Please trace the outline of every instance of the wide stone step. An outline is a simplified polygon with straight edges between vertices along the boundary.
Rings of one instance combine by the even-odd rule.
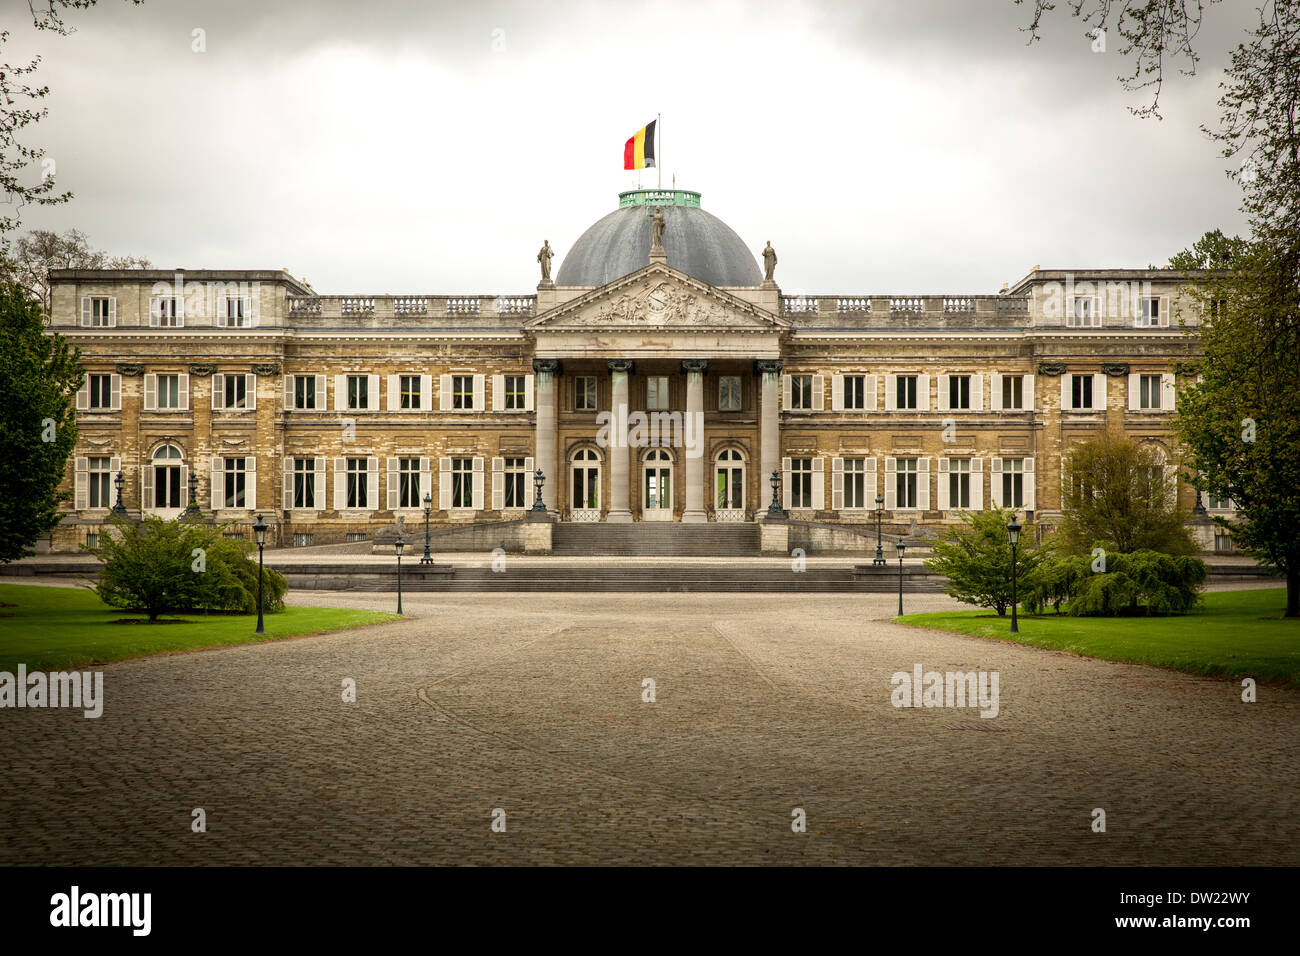
[[[552,544],[553,553],[559,555],[675,556],[752,556],[760,553],[760,535],[758,526],[751,524],[695,524],[637,522],[621,524],[599,523],[562,523],[554,526]]]

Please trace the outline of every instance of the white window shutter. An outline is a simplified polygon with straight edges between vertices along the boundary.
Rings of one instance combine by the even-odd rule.
[[[534,457],[525,457],[525,474],[524,478],[525,490],[525,503],[527,507],[531,508],[535,501],[534,483],[535,461]],[[531,376],[529,376],[531,388]]]
[[[970,409],[973,411],[982,411],[984,406],[983,398],[984,378],[983,374],[973,374],[970,379]]]
[[[877,411],[877,376],[874,374],[865,375],[864,387],[865,393],[865,409],[871,411]]]
[[[787,374],[782,374],[782,410],[788,410],[791,408],[792,398],[792,389],[791,382],[792,376]]]
[[[937,377],[937,410],[943,411],[949,410],[949,375],[942,374]]]
[[[1130,373],[1128,376],[1128,410],[1133,411],[1140,409],[1140,373]]]
[[[486,376],[482,374],[477,374],[473,376],[473,403],[475,411],[483,411],[485,408],[485,380]]]
[[[188,482],[189,472],[189,468],[187,464],[182,463],[180,466],[180,495],[181,493],[180,503],[183,508],[189,506],[189,487]]]
[[[151,297],[149,305],[149,321],[148,323],[150,327],[158,327],[160,324],[160,316],[162,308],[162,301],[160,297]]]
[[[142,511],[153,511],[155,498],[154,491],[154,469],[150,462],[141,467],[141,505]]]
[[[450,510],[452,501],[451,457],[439,457],[439,494],[438,505],[440,510]]]
[[[426,374],[420,376],[420,407],[422,411],[430,411],[432,408],[432,376]]]
[[[816,374],[812,376],[812,389],[813,411],[824,411],[825,385],[824,381],[825,375]]]
[[[146,373],[144,376],[144,400],[143,407],[145,411],[157,410],[157,378],[156,374]]]
[[[367,375],[367,410],[376,411],[380,410],[380,376],[376,374]]]
[[[917,376],[917,407],[919,411],[928,411],[930,408],[930,375],[926,373],[922,373]]]
[[[110,382],[110,406],[112,410],[120,411],[122,406],[122,394],[121,375],[116,373],[111,375]]]
[[[1036,461],[1032,458],[1025,458],[1023,462],[1023,498],[1025,510],[1032,511],[1036,509],[1035,482],[1035,473],[1034,466]]]
[[[885,410],[888,411],[896,410],[896,376],[888,373],[885,377]]]
[[[484,484],[485,480],[484,469],[484,459],[476,456],[473,460],[473,473],[472,506],[474,510],[481,512],[484,508]],[[475,378],[482,378],[481,375]]]
[[[937,489],[937,509],[941,511],[947,511],[950,507],[949,482],[949,459],[941,456],[938,460]]]
[[[869,507],[875,507],[875,499],[880,493],[878,489],[876,458],[869,457],[864,460],[864,467],[866,474],[864,481],[864,491],[868,499],[867,503]]]
[[[1107,376],[1103,373],[1098,373],[1094,375],[1093,394],[1093,407],[1098,410],[1105,411],[1107,407],[1107,397],[1106,393],[1107,385]]]
[[[791,458],[787,457],[781,458],[782,478],[782,507],[788,511],[791,506],[791,498],[790,489],[792,470]]]
[[[1002,410],[1002,376],[997,372],[991,372],[990,378],[989,407],[990,411],[998,411]]]
[[[492,457],[491,462],[491,473],[492,489],[491,506],[492,510],[499,511],[504,508],[504,486],[505,482],[504,465],[504,457]],[[494,384],[494,395],[496,389]]]
[[[334,375],[334,409],[337,411],[343,411],[348,409],[347,383],[347,375]]]
[[[1060,407],[1063,411],[1072,409],[1072,399],[1071,390],[1073,375],[1065,372],[1061,377],[1060,388]]]
[[[884,492],[885,504],[885,510],[892,511],[897,509],[896,466],[896,457],[885,457]]]
[[[284,457],[283,462],[282,479],[283,501],[283,509],[287,511],[294,507],[294,482],[295,476],[294,461],[293,457]]]
[[[1035,377],[1032,373],[1022,376],[1022,386],[1023,408],[1026,410],[1033,410],[1035,406],[1034,392],[1035,388]]]
[[[917,462],[918,466],[918,508],[922,511],[930,511],[930,457],[920,457]]]
[[[1176,396],[1175,377],[1173,373],[1163,373],[1161,376],[1162,398],[1161,404],[1163,409],[1167,411],[1174,411],[1176,403]]]
[[[998,457],[990,458],[990,494],[993,509],[999,509],[1003,508],[1002,481],[1002,459]]]
[[[812,505],[815,510],[824,510],[825,506],[824,485],[824,466],[825,458],[820,456],[813,459],[812,464],[813,468],[812,479]]]
[[[313,495],[309,506],[314,509],[323,509],[325,497],[325,480],[326,458],[322,457],[315,457],[313,461],[314,482]]]
[[[254,511],[257,507],[257,459],[253,457],[245,457],[245,479],[246,483],[245,508]]]
[[[504,410],[505,375],[492,375],[492,411],[500,411]]]
[[[92,321],[92,301],[90,297],[82,297],[81,302],[81,308],[80,325],[84,327],[90,326]]]
[[[839,412],[844,411],[843,394],[843,386],[844,376],[840,374],[832,374],[832,411]]]
[[[90,376],[86,376],[86,380],[76,394],[76,409],[79,411],[89,409],[89,382]]]
[[[525,411],[535,411],[534,375],[530,374],[525,376]]]
[[[189,381],[190,377],[187,373],[183,373],[178,376],[178,390],[179,408],[182,410],[189,410],[190,406],[190,394]]]
[[[972,458],[970,464],[971,473],[970,478],[970,491],[971,511],[977,511],[983,510],[983,487],[982,458]]]
[[[386,459],[386,488],[387,510],[396,511],[398,507],[399,475],[399,459],[390,457]]]
[[[377,456],[368,456],[367,460],[367,493],[365,507],[371,511],[379,510],[379,460]]]
[[[283,410],[288,411],[293,409],[295,404],[295,391],[294,386],[295,376],[288,374],[283,375]]]
[[[74,469],[74,508],[78,511],[87,510],[89,506],[88,481],[88,457],[79,456],[75,458]]]
[[[322,412],[327,411],[326,386],[326,375],[317,373],[314,377],[315,405],[315,410]]]
[[[214,374],[211,379],[211,408],[214,410],[219,410],[223,407],[224,401],[224,374]]]
[[[419,471],[419,486],[418,503],[421,508],[423,507],[423,498],[425,494],[429,494],[432,503],[431,484],[431,459],[427,456],[421,456],[418,461]]]
[[[246,375],[246,407],[249,409],[256,409],[257,393],[257,383],[258,375],[250,373]]]
[[[837,511],[843,510],[844,504],[844,459],[840,457],[832,457],[831,503],[831,509]]]
[[[452,376],[449,374],[442,374],[439,380],[439,410],[452,410],[453,404],[451,393],[452,384]]]
[[[224,459],[217,455],[213,455],[210,460],[210,476],[209,499],[210,508],[214,510],[224,507]]]
[[[399,375],[391,374],[387,376],[387,409],[390,411],[400,410],[402,406],[401,399]]]
[[[347,505],[347,465],[346,458],[336,457],[334,461],[334,509],[338,511],[346,510]]]

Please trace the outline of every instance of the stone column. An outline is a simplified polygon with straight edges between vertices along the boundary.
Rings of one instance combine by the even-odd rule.
[[[780,468],[779,412],[781,359],[771,360],[757,360],[755,369],[761,374],[760,433],[760,454],[758,484],[759,499],[755,509],[760,515],[765,512],[771,501],[770,479],[773,471]]]
[[[612,359],[607,362],[611,377],[611,422],[607,447],[605,451],[609,463],[610,485],[609,505],[606,517],[607,522],[621,523],[632,522],[629,504],[629,452],[626,434],[624,430],[628,415],[628,378],[632,368],[631,360]]]
[[[685,476],[685,509],[682,516],[682,523],[700,523],[708,521],[704,508],[704,467],[707,450],[703,425],[703,383],[708,361],[701,359],[682,360],[681,367],[687,378],[687,392],[686,417],[683,423],[685,434],[689,439],[682,450]]]
[[[556,434],[556,398],[557,380],[560,374],[560,363],[554,359],[533,359],[533,367],[536,375],[535,386],[535,412],[536,426],[535,449],[535,467],[543,472],[545,479],[542,495],[549,512],[557,513],[562,509],[558,494],[560,485],[555,452]]]

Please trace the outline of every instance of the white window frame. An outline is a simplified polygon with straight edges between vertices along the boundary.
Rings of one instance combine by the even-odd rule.
[[[179,328],[184,327],[185,312],[183,298],[174,294],[151,296],[149,307],[149,327],[156,327]]]
[[[88,295],[81,298],[81,306],[80,327],[109,328],[116,327],[116,296]]]
[[[646,411],[661,411],[668,410],[670,406],[671,383],[670,376],[662,375],[654,375],[646,377]]]

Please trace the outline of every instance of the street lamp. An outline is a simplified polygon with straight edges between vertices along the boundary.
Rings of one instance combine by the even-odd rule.
[[[898,614],[900,617],[904,614],[903,607],[903,560],[906,547],[901,537],[897,540],[896,545],[899,562],[899,605]]]
[[[114,479],[114,484],[116,492],[116,502],[112,509],[112,511],[115,517],[126,517],[126,510],[122,500],[122,496],[124,484],[124,477],[123,472],[119,470]]]
[[[769,517],[782,517],[785,513],[780,504],[779,498],[781,483],[781,475],[778,469],[774,469],[770,478],[770,482],[772,489],[772,499],[767,512]]]
[[[1011,581],[1012,585],[1011,606],[1012,615],[1010,633],[1018,633],[1017,610],[1017,602],[1016,555],[1021,531],[1021,527],[1013,517],[1007,528],[1007,537],[1011,550],[1012,557],[1011,568]]]
[[[419,562],[422,565],[432,565],[433,563],[430,552],[430,533],[429,526],[432,501],[431,492],[427,491],[424,498],[425,532],[424,553]]]
[[[263,616],[263,551],[268,528],[259,513],[256,517],[256,523],[252,526],[259,554],[258,608],[258,618],[255,634],[265,635]]]
[[[877,495],[875,501],[877,508],[877,544],[876,553],[873,561],[873,565],[885,565],[887,562],[883,554],[882,545],[882,531],[883,507],[884,499],[881,495]]]
[[[397,558],[397,614],[403,615],[402,604],[401,581],[401,559],[405,544],[403,537],[399,534],[394,543],[394,546]]]
[[[188,478],[188,502],[185,513],[188,518],[197,518],[199,515],[199,507],[197,499],[197,491],[198,479],[196,471],[192,470]]]
[[[535,489],[535,501],[530,511],[541,513],[546,513],[546,508],[543,499],[543,488],[545,481],[545,476],[542,469],[538,468],[533,477]]]

